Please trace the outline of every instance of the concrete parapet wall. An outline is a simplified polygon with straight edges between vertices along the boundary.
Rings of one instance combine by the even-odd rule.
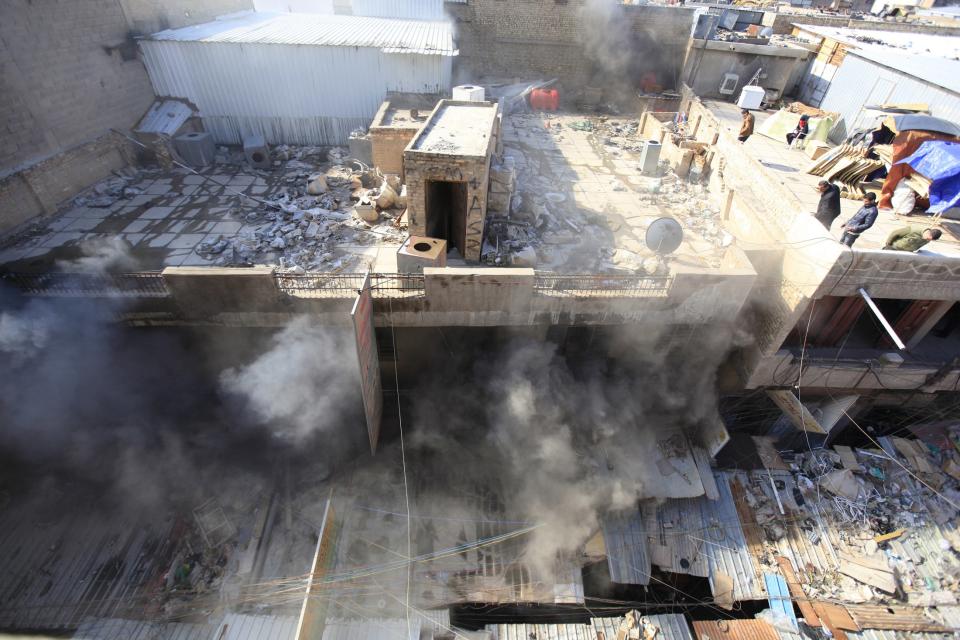
[[[188,318],[207,318],[228,313],[271,312],[283,311],[283,297],[277,285],[272,267],[235,268],[193,267],[168,267],[161,273],[165,283],[181,313]]]

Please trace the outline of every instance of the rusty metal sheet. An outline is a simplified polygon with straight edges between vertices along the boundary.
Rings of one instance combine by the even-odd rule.
[[[693,627],[698,640],[780,640],[779,635],[773,627],[765,621],[752,619],[735,620],[693,621]]]
[[[938,633],[946,633],[952,630],[935,621],[924,613],[921,608],[892,605],[846,605],[847,610],[852,618],[863,629],[880,629]]]

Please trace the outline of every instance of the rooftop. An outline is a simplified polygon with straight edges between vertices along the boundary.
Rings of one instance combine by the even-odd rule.
[[[125,270],[154,270],[169,266],[236,266],[259,264],[329,273],[396,272],[396,252],[405,236],[402,208],[386,210],[376,224],[368,225],[353,215],[351,198],[357,193],[363,172],[345,160],[345,150],[274,146],[272,170],[250,170],[238,149],[219,148],[216,164],[195,172],[178,167],[140,169],[93,186],[52,216],[42,217],[0,238],[0,264],[8,271],[39,272],[55,269],[74,270],[90,256],[120,261]],[[702,185],[690,183],[671,173],[650,178],[639,173],[640,148],[636,120],[567,114],[513,114],[503,119],[505,161],[517,170],[517,192],[524,210],[535,209],[538,227],[511,225],[510,237],[536,249],[538,269],[569,273],[644,274],[661,269],[645,242],[646,228],[659,217],[675,217],[685,229],[683,244],[669,258],[670,265],[698,268],[719,268],[729,238],[718,223],[719,206]],[[316,196],[305,195],[305,189],[315,175],[325,175],[326,191]],[[470,112],[480,111],[491,128],[495,108],[471,107]]]
[[[484,157],[489,149],[497,114],[497,105],[493,103],[464,103],[445,100],[440,102],[421,131],[410,144],[409,150],[435,154],[461,156]]]
[[[818,36],[842,42],[852,48],[851,54],[916,77],[960,94],[960,38],[923,34],[908,31],[900,32],[842,28],[797,24],[798,28]]]
[[[350,47],[367,47],[379,49],[386,53],[412,53],[454,56],[458,53],[453,41],[453,27],[449,22],[393,19],[338,15],[240,12],[224,16],[208,23],[159,32],[147,37],[158,41],[225,42],[248,44],[281,44]]]
[[[806,173],[812,162],[803,151],[788,148],[785,141],[768,138],[757,132],[743,145],[743,149],[760,163],[786,187],[796,199],[798,209],[812,214],[816,209],[820,197],[815,188],[822,178]],[[873,227],[862,234],[854,246],[857,250],[870,249],[882,249],[888,234],[908,224],[916,225],[933,224],[927,215],[897,216],[889,211],[881,211]],[[945,231],[941,239],[924,247],[918,253],[926,255],[937,255],[960,259],[960,223],[941,219],[937,225]],[[704,101],[704,105],[732,132],[738,131],[741,123],[740,109],[735,104],[713,101]],[[860,200],[841,198],[841,216],[835,221],[829,233],[839,241],[842,234],[839,225],[854,214],[863,205]],[[754,111],[757,131],[770,113]]]

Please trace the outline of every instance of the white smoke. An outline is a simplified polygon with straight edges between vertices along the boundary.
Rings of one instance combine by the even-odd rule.
[[[359,378],[352,332],[314,325],[307,316],[295,320],[274,337],[271,348],[249,365],[224,371],[221,376],[221,384],[225,390],[242,398],[257,419],[272,429],[277,436],[292,442],[301,442],[320,433],[334,435],[344,427],[343,418],[359,406]]]

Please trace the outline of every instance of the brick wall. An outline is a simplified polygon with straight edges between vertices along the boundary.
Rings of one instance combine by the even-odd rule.
[[[657,72],[660,83],[670,88],[676,85],[695,10],[679,7],[649,6],[620,6],[595,0],[470,0],[467,4],[447,3],[448,11],[456,21],[460,55],[457,61],[457,82],[478,81],[482,78],[516,78],[526,80],[557,77],[569,88],[618,84],[633,88],[637,77],[647,70]]]
[[[69,199],[78,190],[106,176],[121,156],[114,137],[107,135],[110,128],[131,129],[153,102],[154,94],[143,65],[135,56],[129,37],[134,21],[142,28],[177,26],[207,19],[226,10],[252,6],[249,0],[21,0],[0,1],[0,152],[0,231],[52,209],[51,199],[55,193]],[[60,162],[45,165],[56,167],[56,171],[33,170],[28,179],[21,174],[24,170],[65,153],[69,154]],[[114,146],[113,153],[104,153],[103,145]],[[195,13],[185,9],[190,6],[203,7]]]
[[[386,127],[372,127],[369,131],[372,148],[372,155],[373,165],[379,168],[384,173],[403,174],[403,163],[404,149],[419,131],[418,127],[410,129]]]
[[[221,15],[254,8],[252,0],[121,0],[127,21],[131,29],[146,34],[170,28],[177,28],[210,21]]]

